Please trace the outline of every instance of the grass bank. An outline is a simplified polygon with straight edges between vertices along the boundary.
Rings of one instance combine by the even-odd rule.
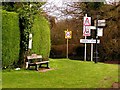
[[[109,64],[99,63],[96,64],[92,62],[86,62],[73,60],[65,59],[50,59],[50,68],[54,69],[46,72],[40,72],[33,70],[23,70],[17,71],[13,70],[9,71],[3,71],[2,76],[2,81],[3,79],[2,86],[4,88],[111,88],[112,83],[114,82],[118,82],[118,65]]]

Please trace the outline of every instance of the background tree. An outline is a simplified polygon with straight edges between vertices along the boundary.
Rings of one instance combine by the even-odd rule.
[[[52,24],[51,32],[52,46],[52,52],[54,52],[54,54],[58,54],[55,56],[62,54],[62,55],[58,57],[65,57],[66,47],[66,42],[64,38],[64,30],[68,29],[73,31],[73,37],[70,41],[69,39],[69,54],[73,52],[77,53],[78,52],[83,52],[79,54],[77,54],[78,57],[80,56],[83,58],[79,58],[80,59],[84,58],[83,57],[84,51],[84,45],[79,43],[79,39],[84,38],[82,34],[83,21],[83,17],[87,12],[88,16],[91,16],[92,18],[92,25],[94,25],[94,20],[96,20],[97,15],[99,15],[99,19],[105,19],[106,21],[106,25],[104,28],[104,36],[98,38],[102,41],[101,42],[98,46],[99,55],[101,60],[100,61],[110,60],[117,59],[118,59],[119,55],[120,55],[119,46],[119,23],[118,25],[119,19],[119,3],[110,5],[102,3],[103,2],[80,2],[68,3],[64,2],[66,5],[67,6],[63,9],[59,7],[53,10],[52,12],[55,10],[59,10],[62,14],[59,15],[60,19],[61,18],[65,17],[64,18],[63,20],[58,21],[55,23],[56,18],[53,18],[54,24]],[[91,36],[87,38],[95,38],[95,32],[96,31],[92,30],[92,36]],[[91,45],[87,44],[87,47],[89,47],[87,52],[88,54],[87,58],[88,57],[90,57],[89,52],[90,54],[90,46]],[[67,19],[70,15],[72,18]],[[51,8],[49,8],[49,14]],[[74,43],[74,46],[73,47],[70,45],[73,45]],[[74,47],[76,47],[76,48],[72,48]],[[63,6],[65,6],[64,4]],[[115,48],[114,46],[115,44]]]

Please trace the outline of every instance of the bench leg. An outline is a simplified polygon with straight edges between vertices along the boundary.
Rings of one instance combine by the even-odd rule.
[[[29,63],[28,65],[28,68],[27,69],[31,68],[30,67]]]
[[[40,69],[42,66],[42,64],[46,64],[47,65],[46,68],[49,68],[49,64],[47,63],[43,63],[39,65]]]
[[[42,64],[41,65],[40,63],[39,68],[41,68]]]
[[[39,67],[36,63],[35,68],[36,71],[37,69],[37,72]]]
[[[49,63],[47,63],[47,68],[49,68],[49,64],[48,66]]]

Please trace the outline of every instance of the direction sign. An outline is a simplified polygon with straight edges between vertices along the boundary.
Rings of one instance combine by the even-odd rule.
[[[105,26],[106,25],[105,20],[98,20],[98,26]],[[94,24],[96,25],[96,19]]]
[[[80,39],[80,43],[96,43],[96,39]],[[100,43],[100,40],[97,40],[97,43]]]
[[[96,26],[86,26],[87,29],[96,29]]]
[[[98,26],[105,26],[105,20],[98,20]]]
[[[91,17],[84,16],[86,17],[84,17],[83,26],[83,36],[90,36],[90,29],[89,29],[85,26],[90,26],[91,24]]]

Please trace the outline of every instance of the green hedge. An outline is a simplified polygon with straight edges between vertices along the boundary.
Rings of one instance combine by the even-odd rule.
[[[32,29],[33,38],[31,39],[33,40],[31,52],[33,53],[40,54],[43,56],[43,60],[48,60],[50,52],[51,43],[50,38],[50,30],[49,23],[43,16],[37,15],[36,14],[34,21],[34,23]]]
[[[20,42],[20,35],[19,22],[19,18],[17,13],[13,12],[2,11],[2,63],[3,67],[7,67],[9,68],[13,66],[13,64],[17,63],[17,62],[19,58]]]

